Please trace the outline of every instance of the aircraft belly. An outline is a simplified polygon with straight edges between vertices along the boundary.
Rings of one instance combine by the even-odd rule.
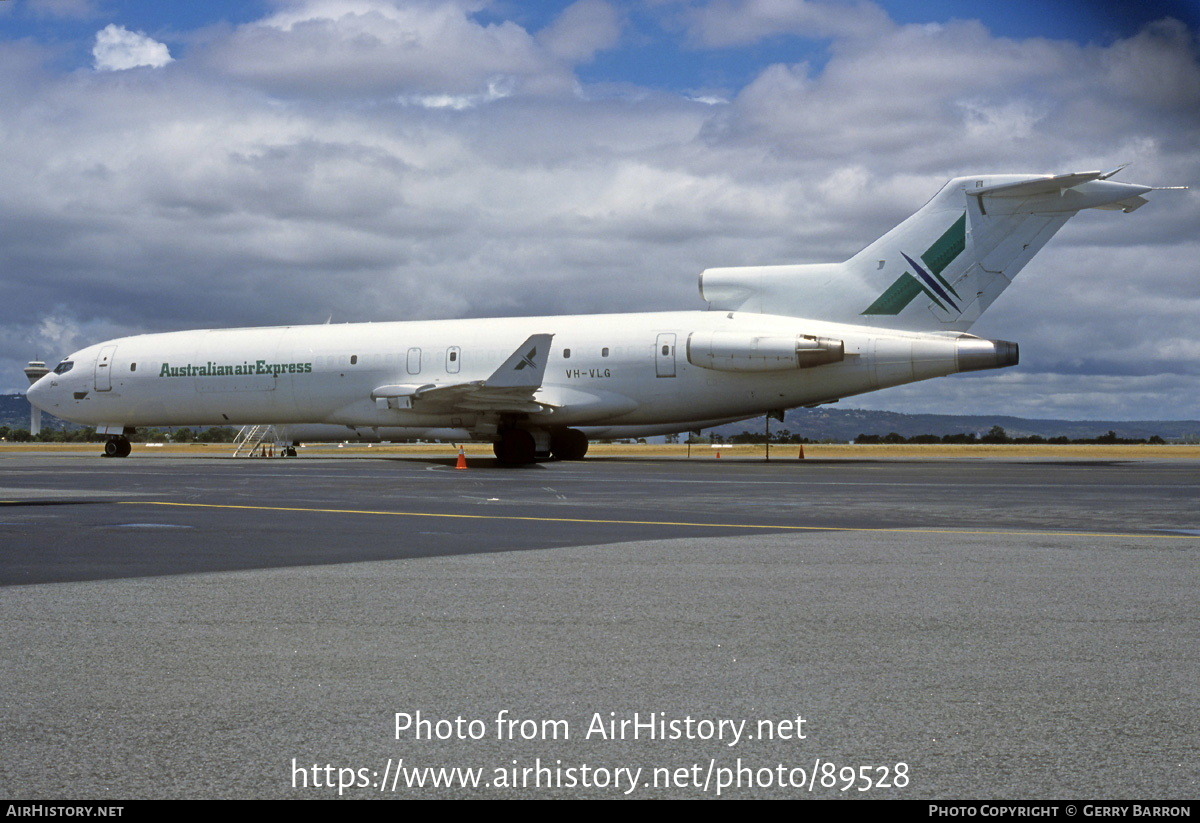
[[[443,413],[427,413],[406,409],[379,408],[370,398],[348,404],[328,413],[295,421],[345,426],[368,427],[387,427],[416,428],[473,426],[478,419],[478,415],[469,411],[463,411]]]
[[[681,420],[702,420],[733,417],[753,417],[769,409],[790,408],[866,391],[873,387],[874,370],[859,358],[849,362],[786,373],[738,374],[691,368],[679,376],[675,391],[658,389],[645,398],[636,410],[618,416],[590,421],[580,421],[580,425],[655,425]]]

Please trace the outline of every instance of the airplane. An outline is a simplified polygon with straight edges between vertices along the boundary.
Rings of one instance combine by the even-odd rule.
[[[956,373],[1016,366],[1019,345],[966,333],[1026,264],[1072,216],[1085,209],[1134,211],[1155,187],[1113,181],[1117,169],[1060,174],[982,175],[952,178],[918,212],[842,263],[709,268],[700,275],[700,291],[708,309],[689,311],[210,329],[136,335],[101,342],[72,353],[27,390],[32,405],[65,420],[92,426],[105,437],[105,456],[127,457],[136,427],[274,424],[284,441],[392,441],[406,438],[491,441],[499,462],[516,466],[547,459],[582,460],[590,440],[676,433],[837,401],[853,395]]]

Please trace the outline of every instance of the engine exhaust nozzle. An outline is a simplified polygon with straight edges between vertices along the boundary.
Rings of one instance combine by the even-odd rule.
[[[1003,368],[1017,365],[1019,361],[1019,348],[1017,343],[999,340],[987,340],[979,338],[966,337],[958,340],[956,352],[958,372]]]

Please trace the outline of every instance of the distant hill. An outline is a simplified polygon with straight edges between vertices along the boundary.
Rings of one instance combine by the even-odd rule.
[[[29,429],[31,408],[24,394],[0,394],[0,425],[18,429]],[[67,430],[84,428],[76,424],[67,422],[46,413],[42,413],[42,429],[47,430]]]
[[[924,434],[944,435],[974,432],[981,435],[996,425],[1003,427],[1011,438],[1038,435],[1045,437],[1094,438],[1113,430],[1121,438],[1147,438],[1156,435],[1168,440],[1183,438],[1200,439],[1200,420],[1164,421],[1080,421],[1049,419],[1030,419],[1004,415],[960,415],[904,414],[893,412],[819,407],[814,409],[797,409],[787,412],[784,422],[772,421],[771,428],[775,434],[785,429],[813,440],[852,440],[860,434],[885,435],[892,432],[908,437]],[[24,394],[0,395],[0,424],[15,428],[29,428],[30,408]],[[760,432],[763,428],[762,418],[707,429],[728,437],[744,431]],[[76,425],[43,413],[43,428],[56,430],[80,428]]]
[[[1095,438],[1113,430],[1121,438],[1147,438],[1156,435],[1168,440],[1183,438],[1200,439],[1200,420],[1164,421],[1087,421],[1052,419],[1031,419],[1005,415],[969,415],[905,414],[893,412],[819,407],[814,409],[798,409],[787,411],[784,422],[772,421],[771,429],[774,434],[785,429],[810,439],[850,441],[860,434],[885,435],[892,432],[908,437],[925,434],[944,435],[974,432],[982,435],[998,424],[1012,437],[1041,436],[1046,438],[1064,436],[1073,439]],[[743,431],[761,432],[764,424],[760,418],[713,428],[712,431],[728,437]]]

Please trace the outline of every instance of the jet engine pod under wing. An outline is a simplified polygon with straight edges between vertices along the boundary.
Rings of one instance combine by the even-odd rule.
[[[687,360],[693,365],[720,371],[743,372],[759,372],[782,371],[813,367],[842,361],[845,356],[845,341],[812,335],[757,334],[749,332],[703,331],[691,333],[687,340]]]

